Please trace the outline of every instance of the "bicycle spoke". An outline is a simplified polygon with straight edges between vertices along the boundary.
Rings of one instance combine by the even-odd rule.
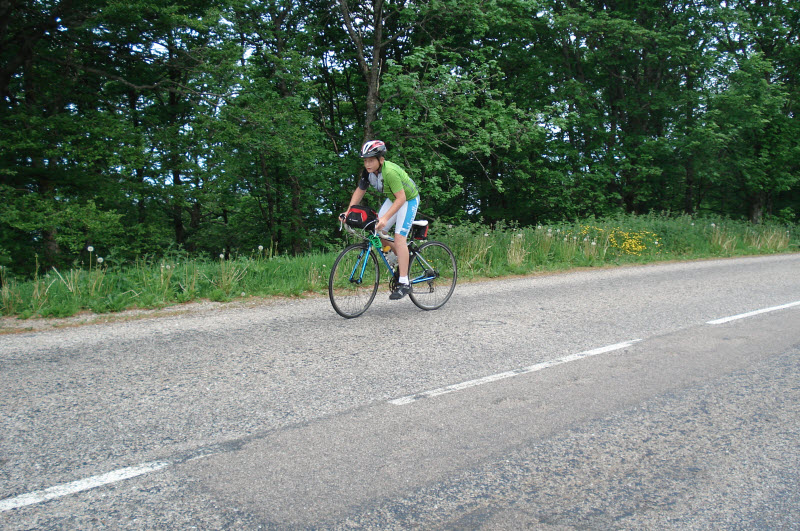
[[[443,306],[449,299],[453,292],[457,279],[457,267],[455,258],[451,250],[445,245],[439,242],[427,242],[421,246],[418,253],[411,261],[409,272],[409,278],[412,284],[411,300],[419,307],[426,310],[432,310]]]
[[[337,258],[331,270],[329,281],[329,295],[332,305],[337,313],[346,318],[358,317],[370,306],[378,289],[379,275],[378,263],[374,255],[362,243],[348,246]]]

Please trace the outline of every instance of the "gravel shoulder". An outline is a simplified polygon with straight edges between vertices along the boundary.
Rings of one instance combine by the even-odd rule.
[[[43,318],[39,317],[26,319],[6,316],[0,316],[0,335],[35,332],[100,324],[124,322],[182,315],[194,315],[215,312],[232,309],[243,309],[255,307],[261,307],[290,299],[278,297],[252,298],[245,300],[226,302],[215,302],[206,300],[181,304],[155,309],[132,309],[114,313],[100,314],[85,311],[73,316],[64,318]],[[303,298],[315,298],[320,296],[311,293]]]

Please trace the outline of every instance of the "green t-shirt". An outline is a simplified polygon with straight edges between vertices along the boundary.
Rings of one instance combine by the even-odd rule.
[[[403,168],[396,164],[385,160],[381,171],[376,175],[371,173],[362,177],[359,182],[359,188],[365,190],[371,185],[379,192],[384,193],[389,199],[394,200],[395,194],[404,189],[407,201],[415,198],[419,195],[416,185]]]

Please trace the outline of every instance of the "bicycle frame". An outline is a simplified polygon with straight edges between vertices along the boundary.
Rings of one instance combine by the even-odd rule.
[[[351,233],[366,240],[369,244],[361,252],[350,276],[350,282],[360,284],[368,263],[367,256],[373,247],[379,257],[380,256],[386,269],[394,275],[394,269],[390,264],[383,250],[382,240],[394,242],[394,238],[390,236],[379,236],[375,230],[366,235],[359,234],[349,226],[342,224]],[[414,260],[418,261],[426,273],[434,271],[430,263],[413,248],[414,242],[409,243],[409,271]],[[410,284],[414,285],[433,280],[436,278],[436,274],[425,274],[409,280]]]
[[[334,309],[342,317],[351,318],[360,316],[372,303],[379,287],[381,276],[381,260],[389,275],[388,283],[391,291],[399,288],[399,268],[392,266],[383,250],[386,243],[398,244],[396,239],[369,229],[356,230],[343,224],[347,231],[360,240],[349,244],[337,257],[331,269],[328,287],[330,299]],[[412,238],[408,243],[410,284],[416,286],[408,294],[412,302],[422,310],[436,310],[447,302],[452,294],[457,280],[457,266],[454,254],[445,244],[435,241],[418,242]]]

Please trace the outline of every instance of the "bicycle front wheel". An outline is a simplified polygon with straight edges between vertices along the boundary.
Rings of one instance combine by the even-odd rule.
[[[424,310],[434,310],[439,308],[447,302],[453,293],[457,279],[457,266],[455,256],[447,246],[439,242],[431,241],[421,245],[418,252],[410,258],[409,279],[412,286],[412,290],[409,295],[414,304]]]
[[[344,249],[337,258],[332,267],[329,279],[329,297],[334,310],[344,318],[354,318],[365,312],[371,304],[377,292],[379,281],[379,265],[376,257],[367,244],[353,244]]]

